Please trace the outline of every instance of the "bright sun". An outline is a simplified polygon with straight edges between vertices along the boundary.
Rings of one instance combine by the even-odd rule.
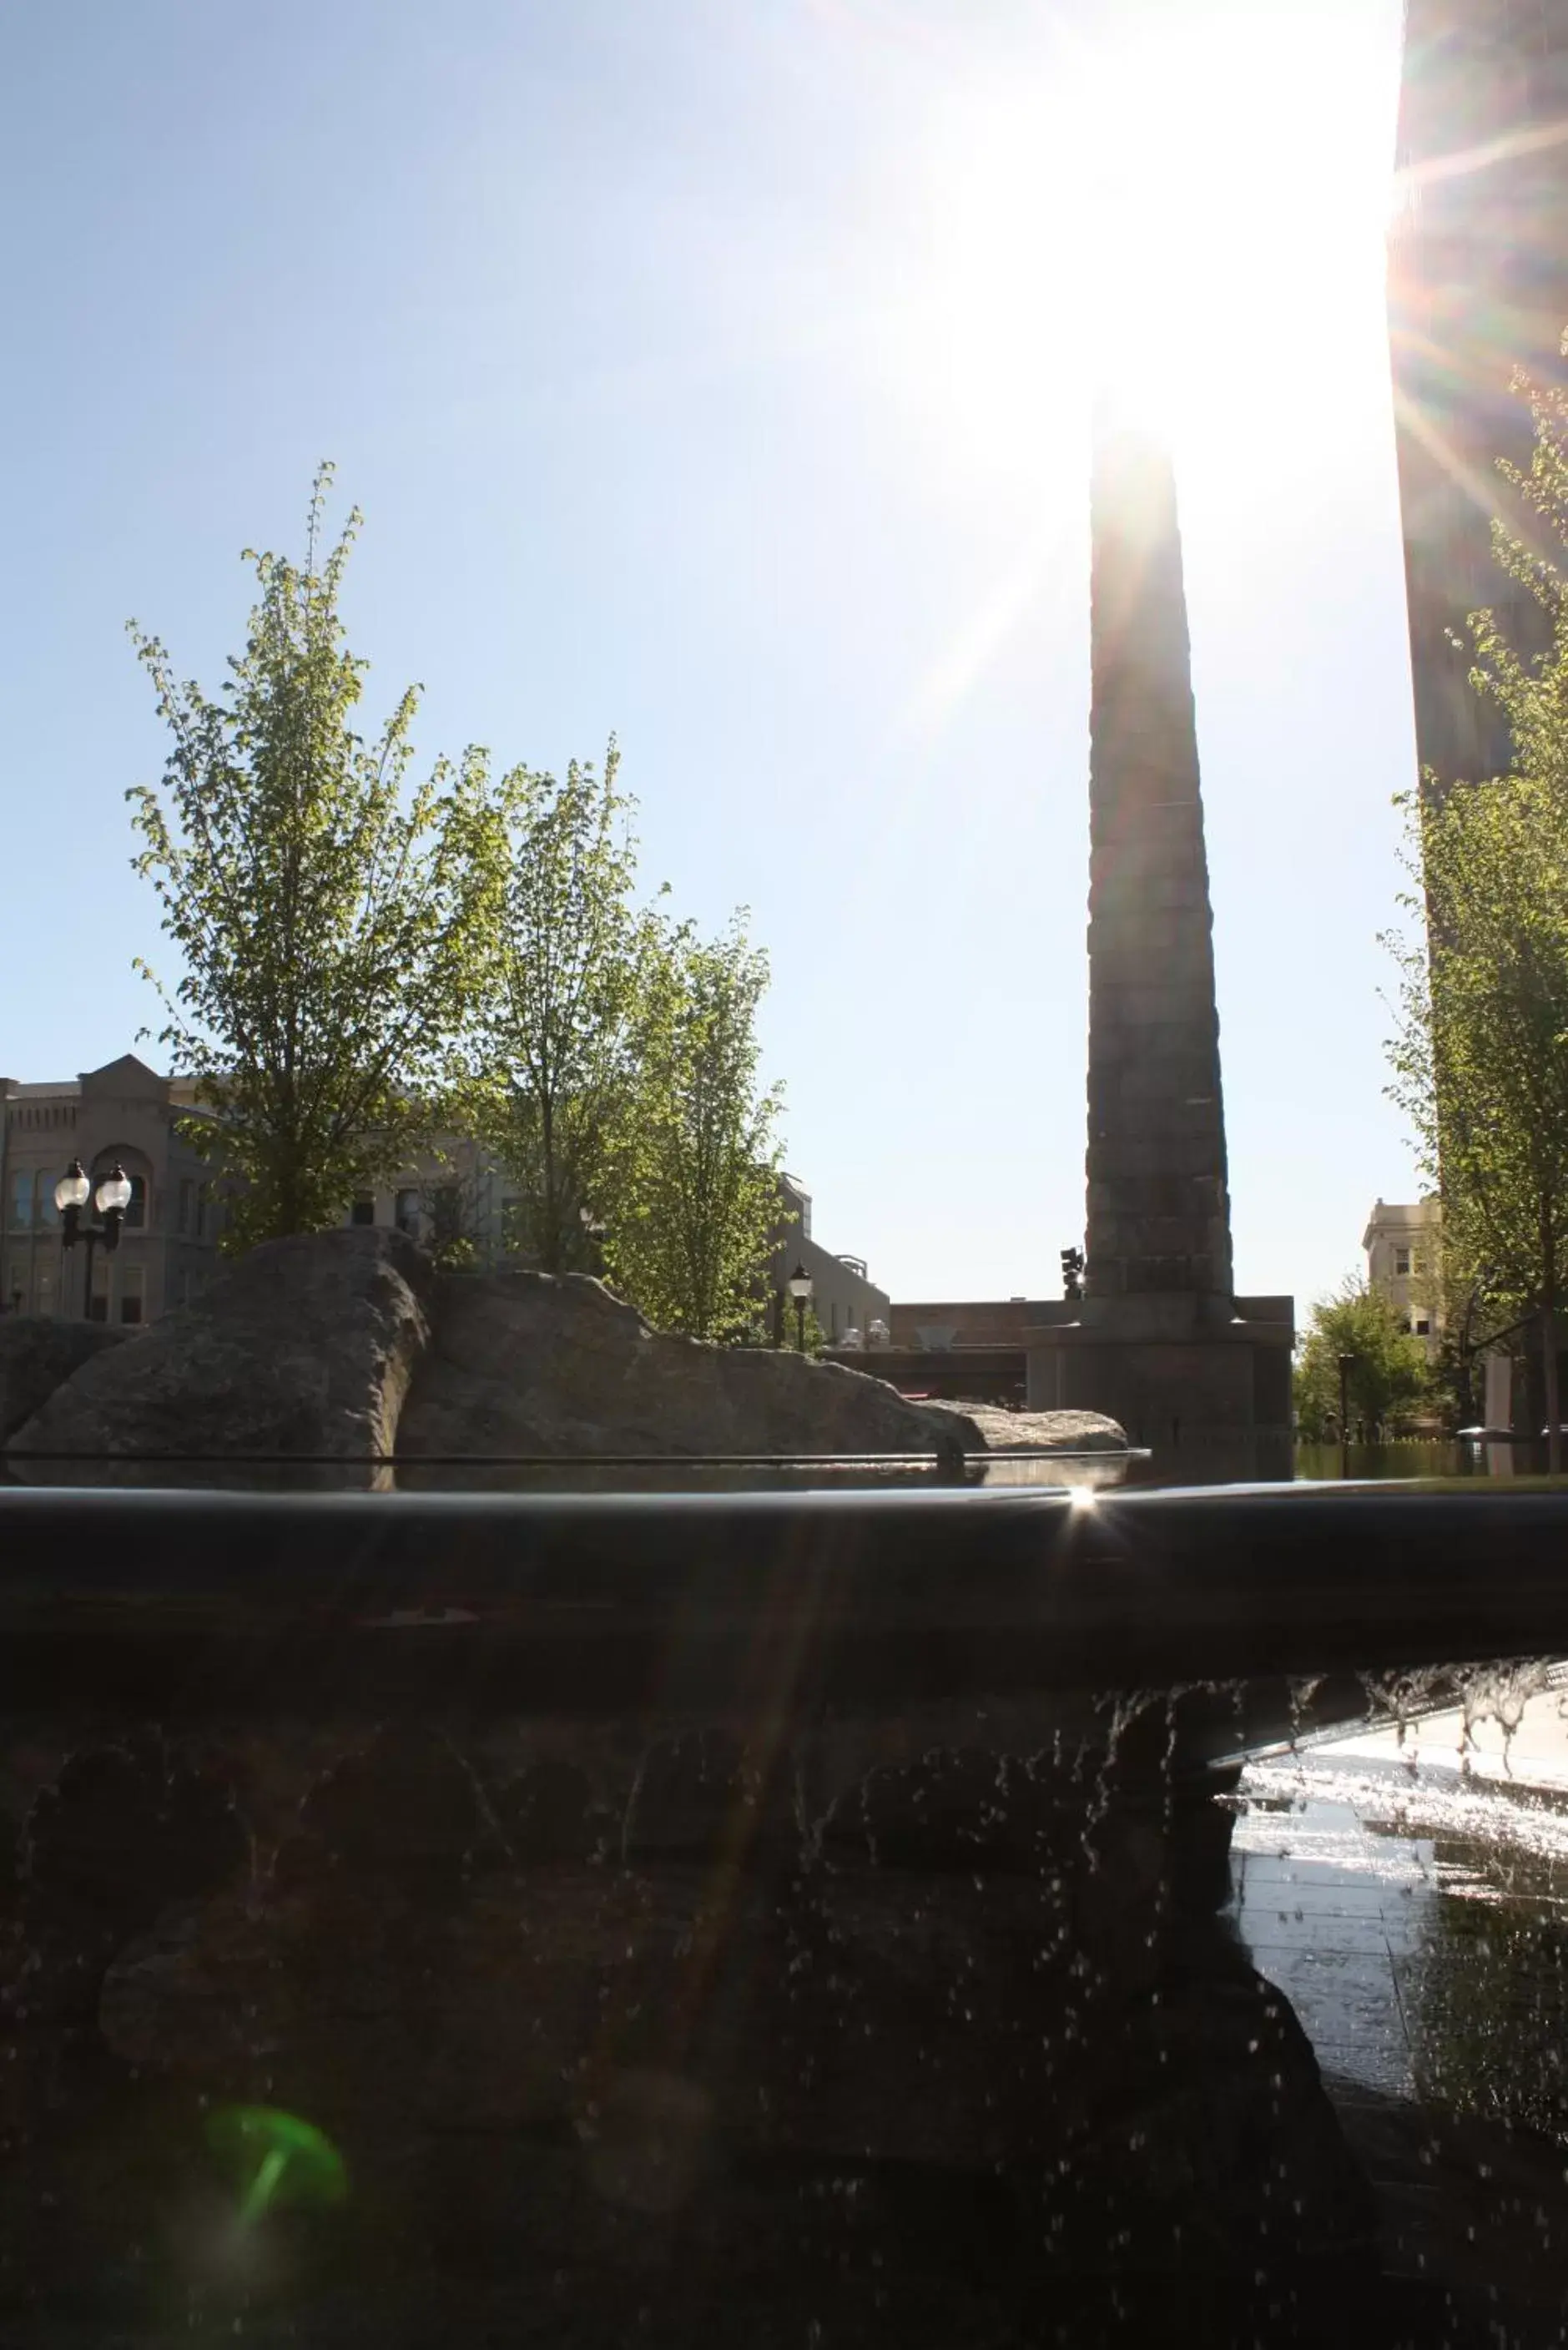
[[[1392,98],[1397,11],[1390,0],[1159,0],[1098,15],[1108,29],[1061,35],[1037,78],[1005,93],[968,91],[954,106],[930,187],[934,298],[927,348],[963,430],[1002,451],[1097,389],[1160,416],[1179,447],[1201,464],[1235,424],[1238,402],[1268,402],[1287,384],[1289,406],[1322,413],[1328,430],[1350,343],[1377,348],[1393,158]]]

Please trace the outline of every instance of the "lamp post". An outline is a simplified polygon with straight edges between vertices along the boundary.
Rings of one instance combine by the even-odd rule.
[[[788,1284],[789,1291],[794,1302],[797,1331],[797,1350],[805,1354],[805,1320],[806,1305],[813,1294],[814,1284],[803,1263],[798,1262]]]
[[[1342,1480],[1347,1473],[1349,1431],[1348,1427],[1347,1397],[1349,1373],[1356,1358],[1353,1353],[1345,1352],[1338,1355],[1341,1443],[1341,1467]]]
[[[591,1262],[597,1274],[602,1277],[604,1267],[603,1241],[607,1228],[590,1205],[584,1203],[579,1206],[578,1214]]]
[[[86,1242],[83,1318],[91,1319],[93,1255],[100,1237],[107,1253],[117,1250],[124,1215],[132,1197],[132,1186],[119,1161],[93,1188],[78,1159],[73,1159],[64,1177],[55,1186],[55,1201],[62,1220],[62,1249],[71,1249],[79,1238]],[[99,1222],[83,1224],[82,1214],[90,1195]]]

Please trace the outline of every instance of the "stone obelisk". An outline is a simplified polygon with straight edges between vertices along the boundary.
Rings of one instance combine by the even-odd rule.
[[[1088,1148],[1085,1295],[1029,1334],[1030,1403],[1108,1411],[1167,1463],[1200,1474],[1259,1474],[1274,1465],[1257,1450],[1288,1437],[1292,1300],[1235,1297],[1209,885],[1181,549],[1171,459],[1161,442],[1103,408],[1096,418],[1092,480]]]
[[[1231,1320],[1231,1250],[1208,874],[1182,560],[1170,458],[1158,443],[1104,417],[1096,434],[1092,484],[1088,1149],[1085,1294],[1092,1298],[1176,1295],[1223,1302]]]

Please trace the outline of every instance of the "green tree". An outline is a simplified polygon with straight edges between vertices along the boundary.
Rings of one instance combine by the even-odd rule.
[[[572,762],[564,781],[520,766],[501,779],[490,800],[491,852],[505,872],[483,961],[481,999],[468,1035],[459,1092],[466,1119],[506,1170],[517,1200],[510,1243],[548,1273],[598,1270],[597,1224],[608,1219],[640,1083],[640,1041],[650,1027],[664,961],[657,923],[635,907],[636,855],[628,827],[629,803],[618,788],[618,754],[612,740],[601,773],[590,763]]]
[[[1339,1428],[1342,1357],[1352,1357],[1345,1369],[1345,1398],[1350,1419],[1386,1433],[1407,1422],[1428,1393],[1428,1361],[1422,1342],[1404,1332],[1399,1315],[1385,1296],[1351,1280],[1334,1295],[1316,1302],[1301,1342],[1294,1375],[1294,1399],[1300,1431],[1307,1441],[1320,1441]]]
[[[783,1094],[758,1084],[757,1011],[769,977],[765,953],[750,944],[739,914],[725,933],[705,944],[686,928],[666,932],[638,1037],[639,1072],[635,1117],[621,1127],[605,1246],[612,1280],[652,1323],[704,1338],[729,1338],[751,1324],[779,1214],[777,1121]]]
[[[1533,411],[1534,448],[1529,469],[1501,466],[1521,497],[1532,540],[1494,525],[1494,553],[1502,568],[1527,587],[1543,613],[1547,645],[1529,657],[1509,646],[1491,611],[1471,615],[1474,689],[1497,702],[1509,724],[1514,763],[1509,775],[1439,788],[1432,776],[1405,799],[1407,932],[1390,941],[1401,966],[1398,1030],[1390,1045],[1394,1097],[1412,1121],[1428,1176],[1442,1193],[1445,1250],[1455,1278],[1477,1292],[1498,1321],[1531,1315],[1537,1320],[1546,1409],[1549,1469],[1560,1468],[1557,1317],[1568,1274],[1568,400],[1516,378]]]
[[[158,1037],[199,1082],[191,1139],[231,1178],[233,1205],[223,1244],[236,1253],[261,1240],[331,1225],[352,1196],[397,1171],[431,1129],[435,1085],[464,1016],[484,899],[483,755],[473,751],[409,792],[417,688],[405,692],[377,738],[369,743],[351,726],[368,664],[347,650],[337,607],[345,566],[361,518],[356,510],[325,555],[320,541],[332,468],[323,464],[313,482],[304,564],[247,550],[260,589],[245,644],[218,700],[176,680],[162,644],[132,623],[131,633],[173,738],[163,783],[128,793],[141,841],[134,869],[152,881],[183,971],[171,991],[140,958],[169,1015]]]
[[[1401,1028],[1391,1045],[1395,1094],[1415,1128],[1427,1171],[1442,1182],[1445,1251],[1452,1266],[1483,1294],[1495,1320],[1538,1315],[1549,1432],[1558,1424],[1555,1317],[1568,1276],[1568,795],[1554,783],[1518,774],[1452,791],[1440,802],[1411,802],[1407,857],[1422,883],[1405,901],[1425,933],[1402,941]],[[1550,1466],[1557,1466],[1558,1440],[1549,1433]]]

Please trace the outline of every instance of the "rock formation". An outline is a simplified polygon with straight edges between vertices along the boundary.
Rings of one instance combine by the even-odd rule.
[[[909,1402],[882,1379],[784,1350],[718,1347],[656,1332],[595,1279],[522,1272],[437,1278],[429,1258],[403,1233],[369,1227],[266,1243],[233,1266],[204,1295],[133,1336],[83,1325],[21,1321],[0,1325],[0,1436],[9,1473],[32,1483],[365,1487],[398,1483],[471,1489],[524,1481],[493,1455],[557,1459],[890,1455],[943,1459],[1022,1446],[1117,1449],[1126,1443],[1116,1424],[1072,1414],[1025,1419]],[[648,1473],[626,1469],[620,1482],[649,1483]]]
[[[11,1315],[0,1320],[0,1444],[40,1410],[53,1393],[94,1357],[126,1342],[134,1335],[129,1330],[82,1321],[63,1321],[44,1315]]]
[[[400,1232],[367,1227],[265,1243],[226,1271],[202,1297],[162,1318],[124,1347],[94,1355],[13,1436],[5,1454],[7,1469],[26,1482],[162,1485],[268,1482],[267,1456],[327,1457],[327,1466],[290,1470],[289,1482],[336,1486],[387,1483],[390,1472],[370,1466],[370,1456],[390,1453],[409,1379],[428,1341],[433,1273],[428,1257]],[[49,1453],[80,1456],[64,1461],[28,1458]]]
[[[985,1438],[962,1412],[937,1414],[909,1403],[883,1380],[784,1350],[719,1347],[655,1331],[596,1280],[522,1271],[486,1276],[459,1275],[441,1284],[433,1341],[415,1378],[398,1432],[399,1483],[406,1485],[505,1483],[505,1469],[421,1467],[445,1456],[497,1454],[555,1457],[914,1453],[985,1450]]]

